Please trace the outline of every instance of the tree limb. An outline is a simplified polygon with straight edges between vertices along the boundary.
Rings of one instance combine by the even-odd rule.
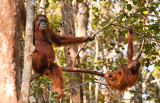
[[[100,76],[104,77],[104,73],[95,71],[94,70],[90,70],[86,69],[76,68],[72,69],[71,67],[61,67],[63,71],[70,72],[78,72],[91,74]],[[32,81],[37,78],[41,76],[42,76],[42,75],[38,73],[34,73],[33,75],[32,73],[31,81]]]
[[[62,71],[73,72],[78,72],[85,73],[92,74],[100,76],[102,76],[103,78],[104,74],[105,73],[94,71],[95,70],[90,70],[86,69],[76,68],[72,69],[71,67],[60,67],[64,70]]]
[[[122,14],[116,17],[110,22],[106,25],[97,31],[93,34],[92,35],[91,37],[95,37],[95,35],[102,31],[104,29],[112,24],[112,22],[113,22],[119,18],[121,16],[125,14]],[[73,69],[75,65],[76,59],[81,51],[87,44],[89,41],[87,42],[81,47],[76,56],[74,60],[72,65],[72,69]]]

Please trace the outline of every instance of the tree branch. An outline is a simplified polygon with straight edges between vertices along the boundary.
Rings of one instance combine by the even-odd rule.
[[[33,73],[35,74],[32,74],[31,78],[31,82],[35,79],[41,76],[42,76],[42,75],[38,73]]]
[[[100,76],[104,77],[104,73],[95,71],[94,70],[90,70],[86,69],[76,68],[72,69],[71,67],[61,67],[63,71],[70,72],[78,72],[91,74]],[[31,82],[32,81],[37,78],[41,76],[42,76],[42,75],[38,73],[34,73],[31,78]]]
[[[136,59],[137,61],[139,59],[142,53],[145,40],[142,41],[142,45],[140,51],[140,52]]]
[[[110,25],[119,26],[121,28],[128,29],[126,30],[130,29],[126,27],[119,24],[112,24]],[[139,35],[141,35],[143,34],[135,31],[133,32],[137,34]]]
[[[102,31],[104,29],[112,24],[112,22],[113,22],[119,18],[121,16],[125,14],[122,14],[116,17],[110,22],[106,25],[97,31],[93,34],[92,35],[91,37],[95,37],[95,35]],[[87,42],[81,47],[76,56],[74,60],[72,65],[72,69],[73,69],[75,65],[76,59],[81,51],[87,44],[89,41]]]
[[[86,69],[76,68],[72,69],[71,67],[62,67],[63,71],[72,72],[78,72],[85,73],[92,74],[100,76],[102,76],[103,78],[104,74],[105,73],[94,71],[95,70],[90,70]]]

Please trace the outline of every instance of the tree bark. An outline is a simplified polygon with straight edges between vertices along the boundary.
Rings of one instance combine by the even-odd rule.
[[[30,84],[31,83],[30,79],[31,81],[32,64],[32,54],[34,50],[33,47],[33,32],[34,34],[33,29],[34,28],[33,25],[34,18],[35,12],[35,4],[34,2],[36,1],[32,0],[27,0],[27,7],[26,5],[27,11],[26,26],[25,39],[25,43],[24,58],[24,66],[22,78],[22,83],[21,96],[19,102],[22,103],[28,103],[29,101]]]
[[[20,97],[21,87],[22,79],[22,75],[23,61],[23,43],[22,38],[23,38],[22,36],[23,30],[21,30],[21,26],[20,22],[21,22],[20,19],[21,21],[20,16],[21,18],[21,13],[20,11],[23,5],[21,4],[23,4],[23,0],[19,0],[18,10],[17,14],[18,12],[17,18],[18,18],[17,22],[18,26],[19,26],[20,24],[20,27],[18,27],[17,26],[17,30],[15,30],[19,33],[15,36],[15,42],[16,40],[15,44],[14,49],[15,47],[15,52],[14,56],[15,60],[14,58],[16,65],[16,69],[15,67],[16,73],[16,87],[18,100]]]
[[[87,6],[87,0],[83,0],[85,1],[82,3],[75,3],[76,5],[74,6],[78,8],[76,8],[77,10],[77,12],[75,14],[75,21],[76,19],[75,24],[76,24],[75,26],[76,30],[75,28],[76,32],[76,36],[80,37],[84,36],[83,37],[87,35],[87,26],[88,22],[87,9],[88,4]],[[81,85],[81,89],[80,93],[81,92],[80,94],[83,94],[80,96],[84,96],[83,97],[81,101],[81,103],[84,102],[82,103],[87,103],[86,90],[85,86],[87,85],[83,85],[82,87]],[[80,58],[80,63],[82,63],[82,62],[86,57],[87,53],[85,51],[81,51],[79,54]],[[83,84],[85,81],[85,75],[84,73],[80,75],[83,75],[81,76]],[[78,46],[79,50],[82,46],[80,46],[82,45]],[[82,19],[79,19],[80,18]]]
[[[0,66],[1,64],[0,72],[1,70],[0,74],[1,78],[0,79],[0,103],[17,103],[17,97],[15,81],[16,83],[16,76],[15,78],[16,73],[15,69],[16,67],[15,58],[15,54],[17,47],[17,41],[15,41],[15,40],[19,34],[20,26],[17,21],[18,21],[18,8],[19,0],[0,0],[1,4],[0,9],[0,25],[1,23],[0,30],[0,50],[1,48],[0,57]]]
[[[46,4],[46,0],[41,0],[40,5],[40,9],[43,15],[46,15],[46,7],[45,9]]]
[[[75,36],[74,20],[72,5],[73,4],[69,4],[67,0],[63,1],[62,2],[62,28],[63,34],[68,35]],[[71,67],[72,66],[72,62],[76,56],[76,53],[78,49],[77,50],[77,46],[72,46],[68,47],[65,47],[65,57],[67,66]],[[70,90],[70,103],[82,103],[81,100],[82,100],[81,97],[82,99],[80,92],[80,88],[78,87],[76,88],[74,88]],[[69,83],[70,87],[72,87],[81,83],[80,73],[69,73]]]

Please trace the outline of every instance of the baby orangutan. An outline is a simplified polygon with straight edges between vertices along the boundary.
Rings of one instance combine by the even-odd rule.
[[[133,60],[134,49],[133,46],[133,30],[131,29],[129,29],[128,36],[129,40],[128,38],[128,47],[127,56],[128,60],[127,61],[127,65],[126,63],[122,63],[120,66],[120,69],[116,70],[113,74],[109,74],[109,72],[105,73],[105,75],[104,76],[106,81],[108,85],[109,87],[110,85],[111,89],[116,89],[122,92],[126,90],[129,87],[133,86],[138,79],[139,77],[139,71],[141,64],[138,59],[138,58],[135,60]]]

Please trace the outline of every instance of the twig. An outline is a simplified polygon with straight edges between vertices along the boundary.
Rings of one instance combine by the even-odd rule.
[[[145,40],[142,41],[142,45],[140,51],[140,52],[136,59],[137,61],[139,59],[142,53]]]
[[[98,83],[100,82],[91,81],[87,81],[85,82],[84,82],[75,86],[68,88],[62,90],[64,91],[76,88],[77,87],[81,86],[89,82]],[[104,83],[103,85],[105,85]]]
[[[122,14],[116,17],[110,22],[99,30],[92,35],[91,37],[93,37],[101,31],[107,27],[112,24],[112,22],[116,20],[121,16],[124,14]]]
[[[110,25],[118,26],[125,29],[130,29],[126,27],[119,24],[112,24]]]
[[[85,82],[72,87],[64,89],[62,90],[64,91],[76,88],[77,87],[81,86],[89,82],[90,82],[92,81],[87,81]]]
[[[32,83],[33,80],[41,76],[42,76],[42,75],[38,73],[33,73],[35,74],[32,74],[30,82],[31,81]]]
[[[106,25],[93,34],[91,37],[95,37],[96,33],[97,34],[107,27],[112,24],[112,22],[116,20],[121,16],[124,14],[122,14],[116,17],[110,22]],[[74,60],[72,65],[72,69],[73,69],[75,65],[76,59],[81,51],[87,44],[89,41],[87,42],[81,47],[76,56]]]
[[[125,29],[130,29],[126,27],[118,24],[110,24],[113,25],[118,26]],[[134,31],[134,33],[138,34],[139,35],[143,35],[141,33],[137,32]]]

